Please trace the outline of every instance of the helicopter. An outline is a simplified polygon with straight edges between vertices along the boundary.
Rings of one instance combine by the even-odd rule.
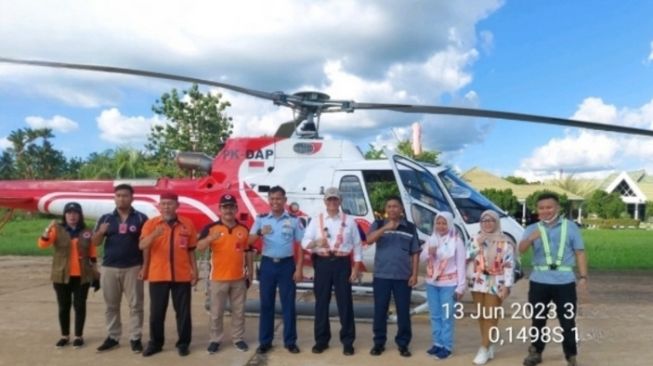
[[[268,212],[267,193],[275,184],[285,188],[289,203],[295,203],[295,214],[308,220],[322,210],[324,189],[338,186],[342,195],[342,211],[355,218],[361,232],[367,232],[375,217],[370,196],[370,185],[380,182],[396,183],[405,209],[405,219],[416,224],[420,241],[425,241],[433,231],[433,221],[438,212],[447,211],[453,214],[456,229],[466,242],[478,231],[481,212],[491,208],[500,213],[502,230],[517,243],[523,231],[520,224],[446,167],[423,164],[386,150],[386,160],[368,160],[355,144],[347,140],[323,139],[319,132],[321,115],[331,113],[352,113],[358,110],[387,110],[406,113],[477,117],[550,124],[621,133],[653,136],[652,130],[512,112],[442,106],[355,102],[351,100],[337,100],[320,91],[305,91],[289,94],[282,92],[266,92],[214,81],[159,72],[107,66],[6,58],[0,56],[0,62],[23,65],[131,75],[192,83],[225,89],[268,100],[275,105],[292,109],[295,118],[281,124],[273,136],[229,138],[215,158],[196,152],[180,152],[176,159],[179,167],[204,172],[205,176],[194,179],[175,179],[163,177],[158,179],[85,181],[0,181],[0,207],[61,215],[66,202],[73,200],[80,202],[87,218],[96,218],[114,209],[113,189],[117,184],[128,183],[135,188],[133,207],[151,217],[159,215],[158,206],[160,193],[172,191],[178,194],[180,203],[179,214],[189,217],[198,228],[218,219],[220,197],[227,192],[233,194],[238,200],[237,220],[249,226],[257,215]],[[365,245],[363,251],[363,271],[373,272],[375,245]],[[412,313],[426,310],[426,304],[422,303]],[[310,255],[305,253],[305,263],[310,264]]]

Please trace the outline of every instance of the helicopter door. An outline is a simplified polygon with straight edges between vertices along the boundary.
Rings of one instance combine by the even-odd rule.
[[[436,179],[426,168],[414,161],[399,155],[393,154],[386,152],[393,170],[404,206],[407,219],[412,222],[417,226],[421,239],[432,234],[433,230],[433,225],[434,219],[438,212],[443,211],[454,212],[443,192],[443,188]]]
[[[369,201],[364,188],[364,182],[361,171],[351,170],[344,171],[335,171],[333,186],[337,187],[340,190],[342,198],[341,206],[343,211],[347,214],[357,217],[366,217],[370,216],[371,210],[369,205]]]

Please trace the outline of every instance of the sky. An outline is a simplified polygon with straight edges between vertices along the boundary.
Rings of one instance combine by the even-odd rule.
[[[335,99],[471,107],[569,118],[653,129],[653,28],[650,24],[653,1],[510,1],[488,0],[462,1],[249,1],[235,2],[195,1],[0,1],[0,57],[32,59],[137,68],[209,79],[265,91],[320,90]],[[442,151],[441,161],[463,172],[476,166],[502,176],[518,175],[533,181],[557,176],[561,173],[597,177],[616,171],[646,169],[653,174],[653,146],[652,139],[521,122],[359,110],[352,114],[323,115],[320,132],[327,138],[352,140],[365,151],[370,144],[392,146],[398,138],[409,138],[411,122],[422,124],[424,148]],[[186,89],[188,84],[137,77],[0,64],[0,151],[10,145],[6,138],[15,129],[49,127],[55,131],[54,145],[68,156],[86,157],[92,152],[123,146],[142,148],[152,125],[168,123],[151,111],[156,99],[173,88]],[[226,113],[233,118],[235,136],[256,136],[273,133],[280,123],[292,119],[292,112],[266,101],[228,91],[204,88],[206,92],[220,93],[233,104]]]

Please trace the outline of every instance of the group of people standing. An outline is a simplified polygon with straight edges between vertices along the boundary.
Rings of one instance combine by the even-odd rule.
[[[224,339],[223,315],[228,300],[231,308],[231,340],[237,350],[246,351],[244,310],[247,290],[254,279],[252,243],[262,240],[259,280],[260,310],[257,353],[264,354],[272,350],[276,294],[278,289],[283,316],[283,345],[292,354],[298,353],[295,304],[297,283],[303,279],[303,254],[295,255],[295,244],[310,253],[314,269],[315,312],[313,353],[320,354],[328,348],[331,338],[329,306],[334,291],[341,326],[339,337],[344,355],[353,356],[356,333],[351,283],[359,278],[362,258],[361,234],[355,219],[340,208],[342,198],[338,189],[331,187],[324,191],[324,210],[312,218],[305,229],[303,221],[286,211],[286,191],[280,186],[271,187],[268,193],[269,213],[259,215],[250,229],[236,220],[237,202],[232,194],[224,194],[219,201],[220,219],[197,232],[191,220],[177,214],[179,200],[175,193],[161,193],[159,208],[161,215],[150,219],[132,207],[134,191],[130,185],[122,184],[114,187],[116,210],[101,217],[93,231],[85,227],[81,206],[73,201],[65,205],[62,222],[51,222],[39,239],[39,248],[54,247],[52,279],[59,309],[61,338],[55,345],[62,348],[70,343],[70,307],[74,304],[75,314],[74,348],[83,346],[86,299],[91,283],[99,277],[96,268],[97,246],[105,245],[100,280],[106,306],[107,339],[96,349],[102,353],[118,346],[122,335],[120,305],[123,293],[127,299],[130,317],[129,338],[131,350],[149,357],[161,351],[164,344],[164,322],[170,296],[176,313],[178,339],[175,345],[180,356],[188,356],[192,333],[191,312],[191,288],[199,281],[195,250],[211,250],[209,353],[217,353]],[[531,305],[555,303],[564,335],[563,350],[570,366],[576,365],[575,313],[576,301],[576,277],[572,269],[577,264],[581,286],[587,287],[587,265],[578,228],[560,216],[557,195],[545,194],[538,199],[539,223],[529,226],[518,246],[502,233],[499,214],[489,209],[481,215],[480,231],[466,246],[454,225],[453,215],[443,211],[435,217],[433,233],[421,248],[415,226],[404,218],[402,201],[398,196],[386,199],[384,219],[374,221],[365,236],[367,245],[376,245],[373,279],[374,308],[372,356],[384,353],[387,340],[387,318],[390,302],[394,298],[398,326],[395,342],[402,357],[411,357],[409,347],[412,337],[410,306],[412,288],[417,284],[420,259],[426,265],[426,289],[432,328],[432,346],[426,353],[441,359],[449,358],[454,352],[454,333],[457,307],[467,288],[471,289],[473,302],[479,314],[480,347],[472,363],[482,365],[494,358],[496,350],[491,335],[499,320],[494,311],[509,295],[514,282],[515,248],[522,252],[533,249],[534,272],[531,276],[528,300]],[[150,309],[149,326],[150,340],[144,348],[142,341],[144,280],[149,282]],[[534,337],[523,365],[533,366],[541,362],[545,343],[541,338]],[[542,330],[546,325],[546,319],[532,318],[532,327]]]

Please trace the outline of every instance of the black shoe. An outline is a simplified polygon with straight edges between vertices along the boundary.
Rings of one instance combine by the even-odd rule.
[[[130,340],[130,346],[133,353],[140,353],[143,351],[143,347],[142,343],[140,339],[136,339],[138,340]]]
[[[158,346],[153,345],[155,344],[149,343],[146,349],[142,352],[143,357],[148,357],[153,355],[162,351],[162,347]]]
[[[271,350],[272,346],[271,344],[264,344],[266,345],[261,345],[257,348],[256,352],[259,354],[264,354]]]
[[[247,343],[241,340],[241,341],[236,342],[234,345],[236,349],[242,352],[247,352],[249,349]]]
[[[312,348],[312,353],[316,354],[320,354],[324,352],[325,350],[329,348],[329,346],[325,344],[315,344]]]
[[[190,353],[189,346],[187,345],[178,345],[177,348],[179,356],[184,357],[189,355]]]
[[[378,356],[382,354],[385,350],[385,347],[383,346],[376,345],[371,349],[370,354],[374,356]]]
[[[210,354],[214,354],[217,352],[218,352],[220,344],[217,342],[210,342],[210,343],[207,348],[207,352]]]
[[[292,344],[285,347],[290,353],[295,354],[300,353],[300,350],[296,344]]]
[[[83,338],[79,337],[78,337],[74,339],[72,344],[75,349],[81,348],[84,344],[84,342]]]
[[[353,346],[349,345],[343,347],[343,355],[347,356],[351,356],[354,355],[355,351]]]
[[[399,347],[399,352],[402,357],[411,357],[412,355],[410,351],[409,352],[408,347],[404,347]]]
[[[62,338],[60,339],[59,339],[55,346],[57,347],[55,348],[62,348],[67,345],[69,344],[69,338]]]
[[[101,352],[110,350],[119,346],[119,342],[118,341],[113,339],[114,338],[107,337],[104,341],[97,349],[98,352]]]

